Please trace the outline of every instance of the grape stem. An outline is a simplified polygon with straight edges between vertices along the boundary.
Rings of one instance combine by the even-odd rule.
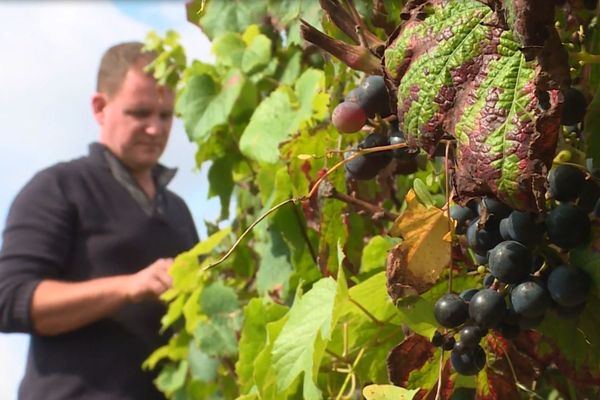
[[[204,271],[210,270],[225,261],[233,252],[241,242],[254,227],[269,215],[287,204],[296,204],[309,199],[316,193],[321,183],[332,173],[340,167],[351,160],[365,154],[373,153],[397,149],[408,147],[405,143],[399,143],[390,145],[374,147],[366,149],[356,149],[353,154],[337,163],[332,167],[317,180],[307,195],[302,196],[298,198],[291,198],[277,204],[267,211],[251,224],[240,236],[229,250],[218,260],[202,269]]]
[[[373,204],[363,200],[338,191],[328,182],[324,182],[326,188],[323,192],[323,196],[327,198],[333,198],[347,203],[356,206],[365,210],[375,216],[383,215],[387,220],[394,221],[398,218],[397,214],[390,212]]]

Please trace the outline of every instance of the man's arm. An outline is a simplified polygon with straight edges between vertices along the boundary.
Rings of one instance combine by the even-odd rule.
[[[31,306],[31,316],[34,331],[40,335],[56,335],[77,329],[109,315],[127,303],[156,299],[171,286],[171,280],[168,271],[173,259],[159,259],[148,267],[134,274],[100,278],[82,282],[65,282],[53,280],[42,280],[34,291]]]

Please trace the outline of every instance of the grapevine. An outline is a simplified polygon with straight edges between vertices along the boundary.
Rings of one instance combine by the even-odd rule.
[[[169,343],[150,356],[144,367],[161,370],[155,383],[169,398],[308,399],[463,398],[498,399],[537,398],[594,398],[600,395],[600,319],[595,311],[600,302],[600,174],[595,167],[600,157],[598,106],[600,35],[594,1],[460,0],[375,1],[327,0],[288,3],[258,0],[249,7],[209,0],[188,3],[188,18],[212,40],[216,63],[173,64],[173,41],[154,37],[149,46],[165,55],[154,64],[155,75],[178,75],[178,110],[191,140],[198,145],[197,165],[209,162],[210,193],[222,201],[221,219],[207,225],[211,235],[174,261],[173,286],[163,297],[170,304],[162,326],[175,332]],[[227,225],[233,198],[236,212]]]

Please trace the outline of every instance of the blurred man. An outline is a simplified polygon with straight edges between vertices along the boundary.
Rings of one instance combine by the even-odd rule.
[[[24,400],[83,399],[164,399],[152,384],[153,375],[141,369],[142,360],[169,338],[159,335],[160,319],[166,308],[157,298],[172,285],[168,270],[175,256],[193,246],[199,239],[188,209],[183,200],[165,188],[176,172],[157,163],[168,141],[173,118],[174,94],[169,88],[161,86],[144,69],[154,58],[155,54],[142,52],[143,43],[132,42],[113,46],[103,56],[98,74],[97,91],[92,98],[92,109],[100,131],[99,142],[91,144],[87,156],[52,166],[36,174],[15,198],[8,215],[0,255],[0,330],[6,332],[26,332],[32,334],[26,370],[19,392],[19,398]]]

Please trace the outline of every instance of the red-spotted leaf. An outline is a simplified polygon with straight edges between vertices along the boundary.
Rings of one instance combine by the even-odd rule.
[[[558,92],[558,84],[568,80],[566,59],[545,57],[544,51],[538,51],[539,57],[529,61],[504,16],[504,10],[494,10],[482,2],[474,0],[455,1],[431,0],[425,5],[410,1],[406,14],[412,17],[390,38],[383,61],[387,77],[397,95],[397,110],[400,123],[412,146],[419,145],[432,155],[441,139],[447,137],[457,139],[455,187],[459,203],[487,194],[493,194],[514,208],[540,211],[544,209],[545,178],[555,150],[559,126],[559,114],[562,100]],[[519,17],[508,20],[520,24],[524,18],[518,1],[513,3]],[[550,37],[554,37],[554,28],[546,25]],[[555,40],[548,45],[556,46]]]

